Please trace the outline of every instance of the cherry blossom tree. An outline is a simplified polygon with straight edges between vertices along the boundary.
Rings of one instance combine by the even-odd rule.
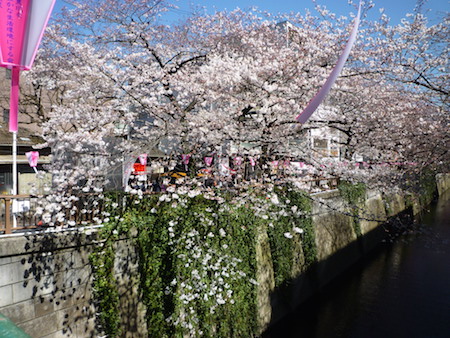
[[[448,16],[436,25],[429,25],[422,13],[417,13],[392,27],[383,13],[378,23],[364,22],[360,30],[357,44],[340,77],[322,108],[323,113],[314,115],[308,123],[300,127],[294,120],[328,77],[345,43],[351,26],[351,19],[336,16],[323,7],[317,6],[318,17],[308,13],[273,17],[265,13],[240,11],[194,14],[185,21],[168,26],[161,23],[160,18],[172,5],[164,1],[130,1],[108,0],[101,3],[70,0],[71,7],[62,12],[60,19],[50,30],[40,58],[28,81],[51,97],[49,108],[40,103],[45,138],[60,159],[54,171],[70,173],[71,181],[65,177],[60,181],[76,187],[80,179],[93,183],[126,157],[159,148],[169,154],[190,153],[200,157],[211,153],[259,155],[266,159],[273,156],[311,159],[307,131],[326,126],[340,131],[344,157],[348,162],[357,154],[364,157],[374,165],[384,162],[413,163],[417,170],[430,165],[447,167],[448,136],[444,128],[448,123]],[[322,170],[349,178],[387,182],[382,174],[392,170],[397,178],[403,175],[399,169],[371,171],[331,166]],[[61,154],[68,149],[81,162],[74,164]]]

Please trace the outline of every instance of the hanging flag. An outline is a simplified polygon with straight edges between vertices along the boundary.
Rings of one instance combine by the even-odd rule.
[[[138,156],[140,163],[142,166],[146,166],[147,164],[147,158],[148,158],[147,154],[142,154]]]
[[[39,156],[39,152],[37,151],[33,151],[29,152],[26,152],[25,154],[31,168],[32,167],[37,174],[38,172],[36,168],[38,163]]]
[[[204,161],[207,166],[211,166],[211,165],[213,161],[213,157],[204,157]]]
[[[20,70],[27,70],[31,69],[33,63],[41,40],[52,10],[56,0],[0,0],[0,66],[12,69],[11,78],[10,107],[10,113],[9,130],[16,133],[18,129],[18,111],[19,89]]]
[[[183,163],[185,167],[185,171],[187,172],[188,170],[188,166],[190,159],[191,155],[189,154],[183,154],[181,155],[182,159],[182,163]]]
[[[190,160],[191,155],[189,154],[182,154],[181,157],[182,157],[182,161],[184,165],[188,165]]]
[[[36,167],[38,162],[39,156],[39,152],[37,151],[32,151],[25,153],[25,154],[29,163],[30,167]]]
[[[237,167],[241,166],[243,162],[243,158],[239,156],[237,158],[236,156],[233,160],[234,165]]]
[[[306,122],[325,98],[342,70],[345,63],[350,53],[354,43],[356,39],[358,29],[360,21],[361,7],[361,0],[359,3],[358,11],[351,34],[346,46],[337,63],[335,67],[328,78],[325,83],[319,91],[309,103],[307,106],[296,118],[297,121],[302,124]]]
[[[252,167],[255,167],[256,163],[256,159],[253,157],[249,157],[249,160]]]

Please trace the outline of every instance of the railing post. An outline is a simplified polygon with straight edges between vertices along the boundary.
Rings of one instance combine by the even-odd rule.
[[[5,198],[5,234],[10,234],[12,233],[11,220],[11,202],[10,198]]]

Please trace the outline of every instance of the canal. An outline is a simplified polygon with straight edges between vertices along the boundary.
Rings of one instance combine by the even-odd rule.
[[[439,199],[440,200],[429,207],[415,224],[399,236],[392,236],[360,264],[353,267],[341,277],[326,288],[318,295],[304,303],[293,313],[274,326],[263,335],[264,338],[293,337],[302,337],[309,338],[320,337],[329,338],[336,337],[429,338],[450,337],[450,191]]]

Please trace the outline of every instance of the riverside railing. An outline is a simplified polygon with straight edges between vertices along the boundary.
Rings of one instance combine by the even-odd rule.
[[[47,202],[44,197],[39,197],[28,195],[0,195],[0,234],[8,234],[24,232],[33,229],[46,228],[50,226],[55,227],[68,227],[84,225],[89,225],[95,223],[95,217],[101,214],[103,205],[102,200],[98,198],[98,195],[93,194],[91,195],[88,194],[79,196],[70,203],[70,208],[63,209],[59,212],[47,212],[46,207],[52,203]],[[45,214],[49,215],[46,218]]]
[[[62,228],[92,225],[98,224],[97,220],[103,219],[102,214],[104,206],[104,199],[100,198],[98,194],[83,194],[75,197],[71,202],[69,208],[63,208],[58,212],[45,210],[52,204],[51,201],[47,201],[45,196],[17,195],[0,195],[0,234],[8,234],[25,232],[34,229],[42,229],[50,227]],[[333,177],[323,177],[317,176],[309,179],[303,179],[297,180],[298,187],[303,190],[312,192],[336,189],[339,183],[339,178]],[[123,192],[115,196],[117,206],[122,207],[128,202],[127,193]],[[164,190],[159,192],[148,191],[143,194],[153,194],[164,193]],[[230,188],[218,188],[225,190],[230,190]]]

